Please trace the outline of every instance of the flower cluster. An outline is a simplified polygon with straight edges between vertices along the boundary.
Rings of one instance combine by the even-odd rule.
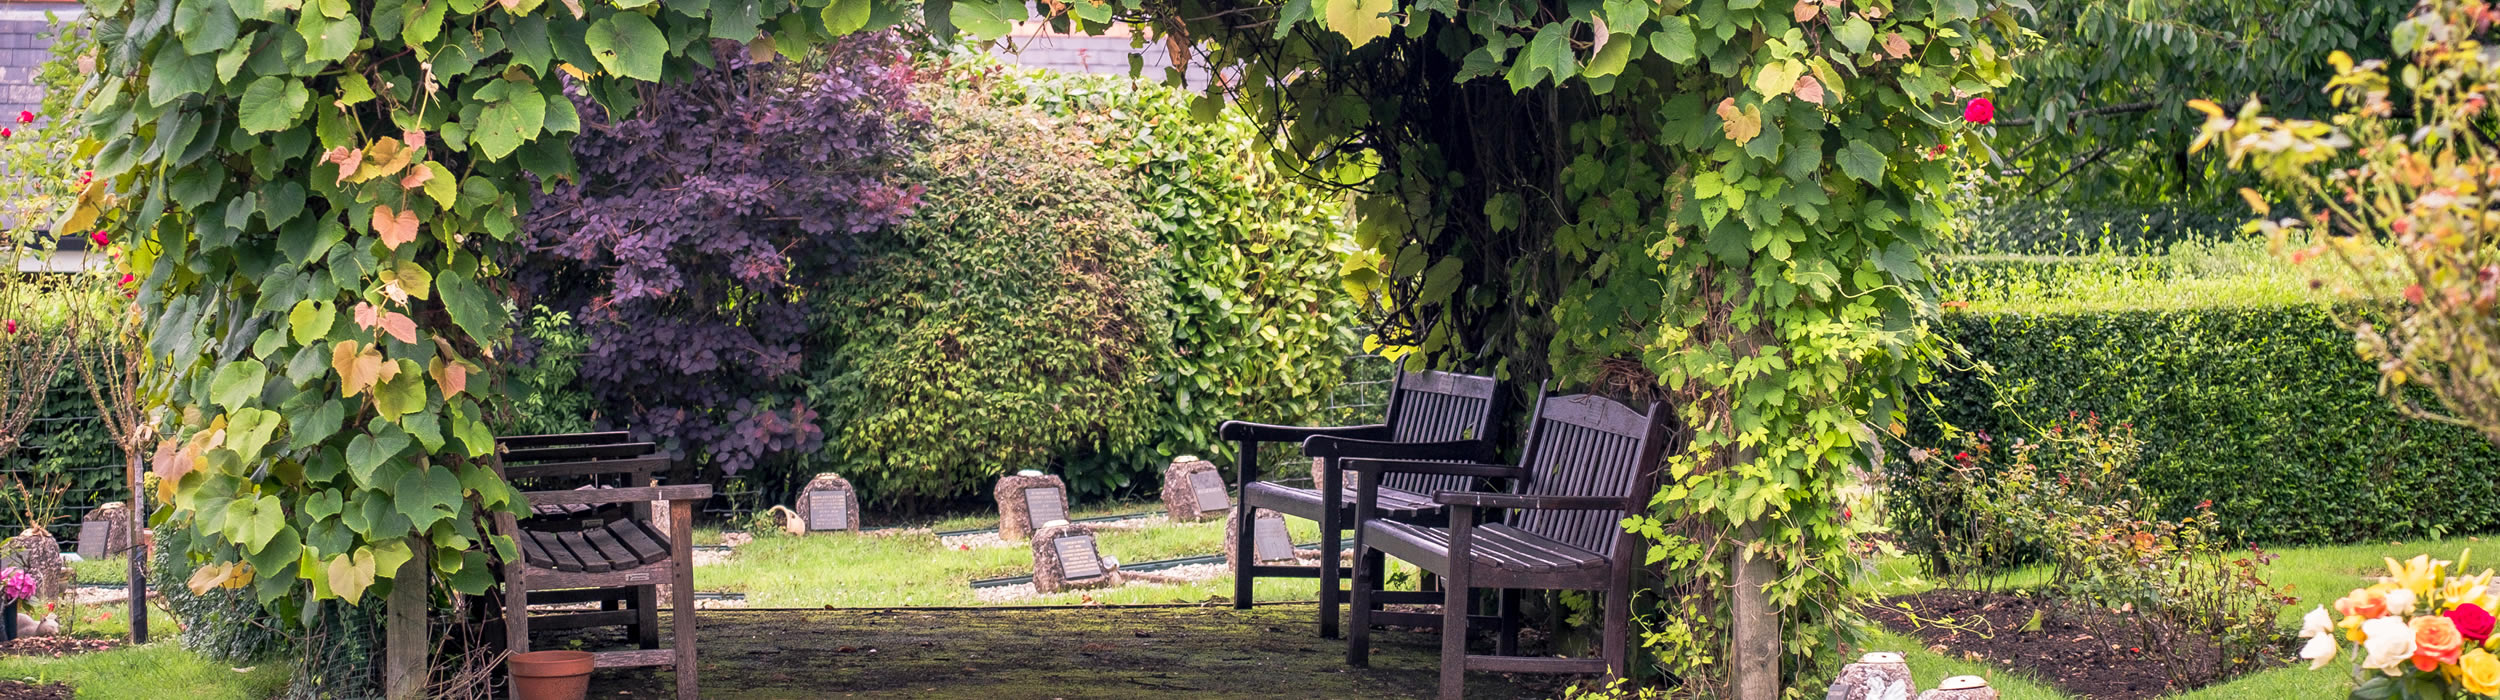
[[[2465,576],[2463,565],[2421,556],[2402,562],[2387,558],[2388,575],[2372,586],[2354,590],[2333,604],[2337,620],[2322,606],[2305,615],[2300,635],[2309,640],[2300,653],[2313,670],[2326,666],[2342,652],[2346,641],[2352,642],[2365,685],[2437,683],[2448,689],[2450,697],[2500,695],[2500,639],[2494,639],[2494,609],[2500,609],[2500,594],[2492,591],[2493,571]]]
[[[37,583],[34,577],[24,569],[19,567],[0,568],[0,598],[12,603],[25,600],[33,596],[37,588]]]

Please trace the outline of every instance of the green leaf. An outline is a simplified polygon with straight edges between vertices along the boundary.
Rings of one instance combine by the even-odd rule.
[[[320,402],[318,406],[287,415],[291,434],[290,449],[303,449],[317,445],[336,434],[342,426],[345,416],[345,406],[340,400],[328,399]]]
[[[407,517],[415,529],[423,531],[438,521],[452,516],[459,507],[462,495],[460,482],[450,469],[437,465],[425,465],[402,476],[392,492],[399,512]]]
[[[1851,16],[1848,20],[1833,28],[1834,35],[1852,55],[1864,53],[1874,37],[1874,27],[1862,17]]]
[[[374,394],[377,413],[386,420],[397,421],[402,416],[425,409],[427,396],[424,372],[412,360],[400,359],[395,361],[399,367],[398,372],[388,380],[375,387]]]
[[[259,409],[247,408],[234,412],[226,430],[226,436],[223,446],[237,454],[242,460],[249,462],[258,459],[278,428],[282,427],[284,422],[278,413]]]
[[[326,337],[335,321],[336,315],[335,303],[324,300],[305,300],[297,303],[289,314],[291,336],[298,345],[308,345],[319,339]]]
[[[976,39],[987,40],[1003,36],[1011,30],[1013,24],[1027,18],[1026,6],[1019,0],[957,0],[949,12],[952,23],[959,29]]]
[[[264,495],[257,498],[239,497],[229,504],[221,524],[228,539],[253,552],[261,551],[285,526],[285,514],[279,499],[273,495]]]
[[[1842,148],[1837,157],[1838,163],[1843,172],[1849,176],[1871,184],[1879,184],[1887,164],[1886,158],[1862,140],[1853,139]]]
[[[169,42],[159,48],[156,61],[150,64],[148,83],[149,103],[159,106],[169,105],[185,96],[202,93],[216,85],[215,59],[207,56],[194,56],[184,53],[178,45]]]
[[[1595,52],[1582,73],[1591,78],[1611,76],[1621,73],[1632,56],[1632,50],[1637,44],[1629,35],[1615,34]]]
[[[1346,38],[1353,46],[1358,48],[1387,35],[1394,25],[1394,20],[1382,14],[1396,10],[1396,0],[1324,0],[1326,4],[1324,17],[1329,29]]]
[[[1689,64],[1696,59],[1697,38],[1687,17],[1680,15],[1672,15],[1661,18],[1661,28],[1650,35],[1653,52],[1677,64]]]
[[[176,7],[173,23],[176,34],[185,50],[197,56],[226,50],[236,43],[239,24],[233,10],[225,2],[183,2]]]
[[[713,0],[711,8],[710,29],[712,37],[744,43],[756,39],[762,19],[758,6],[760,0]]]
[[[510,155],[526,142],[536,138],[543,130],[546,102],[534,92],[529,92],[518,99],[511,99],[487,105],[481,112],[476,130],[471,135],[472,142],[477,144],[489,158],[500,160]]]
[[[454,178],[446,167],[439,162],[429,161],[422,165],[433,174],[423,187],[424,193],[436,202],[438,207],[450,209],[457,200],[458,192]]]
[[[592,23],[585,36],[585,41],[604,71],[620,76],[648,82],[660,81],[664,60],[670,48],[667,39],[649,19],[639,14],[622,11]],[[533,133],[536,119],[531,119]],[[544,105],[540,102],[538,109],[543,110]]]
[[[822,10],[822,19],[827,31],[835,35],[845,35],[859,30],[867,26],[871,13],[871,0],[833,0]]]
[[[378,435],[370,433],[360,434],[351,440],[346,451],[349,470],[357,479],[358,483],[370,488],[387,488],[389,484],[379,484],[374,477],[381,466],[398,457],[411,444],[411,438],[402,431],[393,428]]]
[[[315,11],[300,14],[296,28],[306,45],[304,62],[317,64],[342,61],[353,52],[362,35],[362,25],[353,14],[334,19],[327,19]]]
[[[473,341],[483,346],[501,341],[509,332],[510,317],[501,299],[471,281],[466,274],[451,269],[436,278],[437,292],[454,323],[468,333]]]
[[[213,403],[230,411],[242,408],[247,403],[256,399],[267,381],[267,368],[264,363],[254,360],[236,360],[225,364],[215,374],[211,383],[210,398]]]
[[[1443,258],[1437,262],[1425,273],[1423,284],[1419,292],[1418,301],[1429,302],[1437,302],[1449,300],[1451,294],[1458,288],[1465,262],[1463,258],[1453,256]]]

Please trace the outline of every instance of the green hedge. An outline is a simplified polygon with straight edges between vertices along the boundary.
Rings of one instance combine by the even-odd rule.
[[[2468,430],[2402,417],[2375,391],[2376,370],[2355,355],[2351,334],[2317,304],[2225,308],[2059,313],[1947,313],[1939,330],[1996,371],[1991,379],[1969,371],[1950,372],[1925,390],[1935,401],[1912,420],[1921,435],[1933,438],[1938,418],[1962,428],[1987,430],[2008,439],[2029,434],[2066,411],[2095,411],[2110,421],[2132,421],[2147,445],[2141,481],[2169,515],[2179,515],[2208,498],[2228,525],[2253,542],[2274,543],[2346,542],[2500,530],[2500,449]]]

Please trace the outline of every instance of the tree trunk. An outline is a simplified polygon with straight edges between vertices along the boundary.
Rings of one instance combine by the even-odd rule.
[[[386,697],[392,700],[421,700],[427,696],[428,664],[432,649],[427,630],[428,595],[427,556],[432,544],[411,541],[416,554],[403,563],[392,579],[392,589],[386,603],[384,689]]]
[[[1751,546],[1763,539],[1764,523],[1760,519],[1742,524],[1736,532],[1730,569],[1732,578],[1731,605],[1732,626],[1730,655],[1734,696],[1739,700],[1774,700],[1780,697],[1779,666],[1782,650],[1780,613],[1771,606],[1764,587],[1777,579],[1778,571],[1767,557],[1751,554]]]
[[[146,485],[143,478],[139,451],[125,448],[124,452],[126,461],[126,479],[131,491],[125,526],[129,527],[131,548],[127,550],[128,564],[128,608],[130,637],[133,644],[147,644],[149,636],[147,615],[148,581],[147,574],[148,558],[153,550],[150,531],[146,527]]]

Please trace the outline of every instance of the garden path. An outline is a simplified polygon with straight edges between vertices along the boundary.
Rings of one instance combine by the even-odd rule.
[[[906,697],[1017,700],[1028,698],[1393,698],[1429,696],[1436,685],[1437,633],[1393,630],[1376,635],[1373,669],[1347,669],[1341,643],[1312,635],[1309,603],[1265,605],[1244,612],[1225,607],[1113,607],[973,609],[705,610],[698,617],[704,698]],[[598,671],[591,684],[591,698],[668,698],[674,678],[667,671],[626,669]],[[1468,685],[1470,698],[1553,697],[1557,678],[1478,674]]]

